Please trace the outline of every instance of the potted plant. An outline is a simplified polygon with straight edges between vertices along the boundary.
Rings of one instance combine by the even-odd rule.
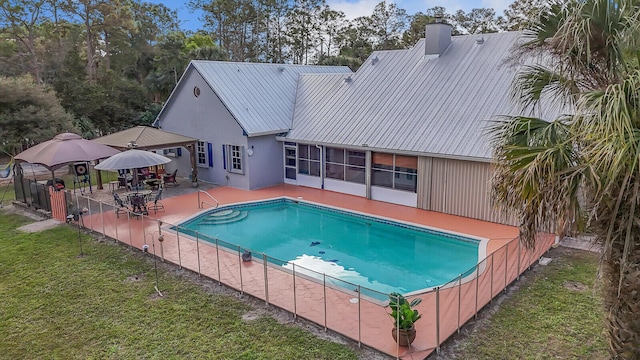
[[[410,302],[401,294],[394,292],[389,295],[389,306],[393,312],[389,314],[393,320],[395,325],[392,331],[392,335],[395,341],[401,346],[409,346],[414,340],[416,336],[416,331],[414,325],[415,322],[420,319],[422,315],[418,313],[418,311],[412,308],[421,303],[422,299],[420,298],[415,298]]]
[[[191,179],[191,184],[192,188],[197,188],[199,185],[197,177],[197,174],[196,176],[192,176]]]

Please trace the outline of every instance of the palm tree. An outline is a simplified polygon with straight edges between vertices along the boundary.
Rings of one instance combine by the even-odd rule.
[[[527,116],[514,116],[497,119],[491,129],[496,160],[496,169],[492,189],[496,205],[520,219],[521,239],[528,246],[535,244],[537,230],[554,230],[561,232],[587,218],[591,230],[603,246],[601,269],[604,281],[604,292],[611,357],[617,359],[640,359],[640,225],[640,72],[640,47],[636,44],[640,39],[640,2],[630,0],[574,0],[550,4],[530,29],[524,32],[524,40],[517,53],[518,59],[542,59],[538,64],[523,66],[514,83],[514,95],[521,100],[523,114],[538,111],[544,102],[570,110],[571,114],[549,121]]]

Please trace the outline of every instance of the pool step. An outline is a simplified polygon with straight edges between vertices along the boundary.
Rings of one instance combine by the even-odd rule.
[[[229,210],[225,210],[210,214],[201,221],[200,224],[205,225],[214,225],[225,224],[234,222],[242,220],[248,216],[248,211]]]

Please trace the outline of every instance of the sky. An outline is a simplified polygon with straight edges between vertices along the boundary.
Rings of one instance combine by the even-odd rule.
[[[409,15],[437,6],[444,6],[449,14],[461,9],[469,12],[472,8],[482,8],[486,7],[495,9],[497,15],[502,15],[504,10],[514,0],[405,0],[398,0],[396,3],[398,7],[406,10]],[[382,0],[327,0],[327,2],[332,9],[344,12],[348,19],[353,19],[358,17],[371,15],[375,6]],[[148,2],[162,4],[178,12],[179,19],[181,20],[181,28],[185,30],[196,30],[203,27],[198,18],[199,14],[190,12],[184,0],[147,0]]]

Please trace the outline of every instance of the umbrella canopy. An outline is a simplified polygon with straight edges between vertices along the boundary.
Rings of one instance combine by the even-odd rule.
[[[100,170],[116,170],[123,169],[140,168],[157,165],[165,164],[171,162],[171,159],[161,155],[152,152],[141,150],[131,149],[114,155],[95,166],[95,169]]]
[[[119,153],[120,151],[108,146],[87,140],[76,134],[72,133],[63,133],[57,135],[52,139],[34,146],[26,150],[15,156],[15,159],[35,164],[40,164],[45,166],[52,170],[63,166],[70,163],[96,160],[112,156]]]

